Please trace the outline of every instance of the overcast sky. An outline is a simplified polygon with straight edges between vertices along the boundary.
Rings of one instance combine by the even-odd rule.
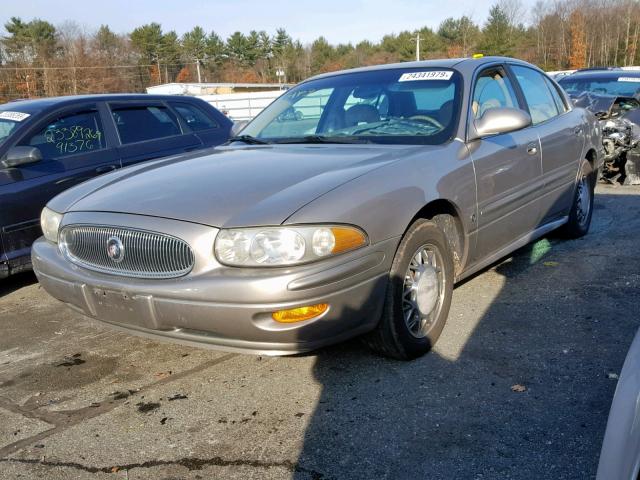
[[[164,30],[175,30],[179,35],[200,24],[207,32],[213,30],[225,38],[235,31],[265,30],[272,35],[279,26],[285,28],[292,37],[306,43],[323,34],[331,43],[352,42],[356,43],[364,39],[378,41],[384,34],[414,29],[424,26],[436,28],[442,20],[448,17],[470,16],[481,25],[486,18],[490,7],[496,0],[461,0],[454,2],[426,0],[325,0],[308,1],[298,0],[108,0],[3,0],[0,12],[2,26],[12,16],[18,16],[27,21],[37,17],[57,25],[67,20],[72,20],[92,31],[101,24],[107,24],[118,33],[128,32],[137,26],[155,21],[162,24]],[[526,6],[530,6],[533,0],[522,0]]]

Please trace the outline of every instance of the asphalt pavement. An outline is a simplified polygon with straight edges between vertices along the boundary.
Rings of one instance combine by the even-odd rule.
[[[598,186],[591,234],[569,242],[551,234],[464,282],[455,289],[451,314],[434,352],[411,363],[376,357],[356,340],[306,355],[276,358],[234,354],[151,341],[117,332],[81,316],[46,295],[30,272],[0,281],[0,479],[88,479],[588,479],[594,477],[610,404],[626,352],[640,323],[640,188]]]

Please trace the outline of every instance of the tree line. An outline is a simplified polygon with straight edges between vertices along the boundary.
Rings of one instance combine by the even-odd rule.
[[[595,66],[624,66],[640,64],[638,41],[640,25],[640,3],[636,0],[540,0],[531,8],[525,8],[520,0],[501,0],[492,6],[485,21],[479,24],[469,16],[445,19],[436,29],[425,27],[418,30],[386,34],[377,42],[365,40],[356,44],[348,43],[334,45],[322,36],[307,45],[293,38],[282,28],[271,34],[265,31],[236,32],[225,39],[212,30],[197,26],[181,36],[174,31],[165,31],[158,22],[143,25],[126,34],[117,34],[107,24],[90,33],[71,20],[56,26],[43,19],[24,20],[13,16],[4,26],[6,32],[0,39],[0,100],[72,94],[109,92],[139,92],[151,85],[173,82],[298,82],[314,74],[361,66],[408,61],[416,59],[416,36],[420,36],[420,55],[422,59],[446,57],[465,57],[475,53],[512,56],[532,62],[546,70],[572,69]]]

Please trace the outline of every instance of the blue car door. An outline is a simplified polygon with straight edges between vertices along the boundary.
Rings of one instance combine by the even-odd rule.
[[[120,142],[118,149],[119,156],[123,167],[144,161],[202,148],[202,142],[193,132],[183,131],[176,115],[161,101],[138,102],[114,102],[109,104],[111,114]]]
[[[61,110],[48,116],[28,131],[13,144],[17,146],[30,146],[38,148],[42,155],[42,161],[11,168],[0,168],[0,223],[3,245],[8,261],[29,255],[30,247],[34,240],[41,235],[39,220],[41,210],[51,198],[68,188],[92,177],[118,168],[120,164],[116,150],[107,141],[101,116],[97,104],[93,103]]]

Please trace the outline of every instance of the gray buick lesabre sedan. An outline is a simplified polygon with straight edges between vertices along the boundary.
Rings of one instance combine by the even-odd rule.
[[[239,351],[279,354],[307,351],[361,334],[375,350],[395,358],[410,359],[426,353],[438,339],[449,313],[453,284],[551,230],[561,227],[570,238],[586,234],[590,224],[596,174],[601,162],[601,144],[596,120],[588,111],[573,107],[562,90],[538,68],[513,58],[489,57],[478,59],[453,59],[389,65],[330,73],[309,79],[282,95],[224,147],[202,153],[181,155],[124,169],[77,186],[52,199],[41,215],[44,236],[33,245],[32,264],[43,287],[52,295],[86,315],[134,333]]]

